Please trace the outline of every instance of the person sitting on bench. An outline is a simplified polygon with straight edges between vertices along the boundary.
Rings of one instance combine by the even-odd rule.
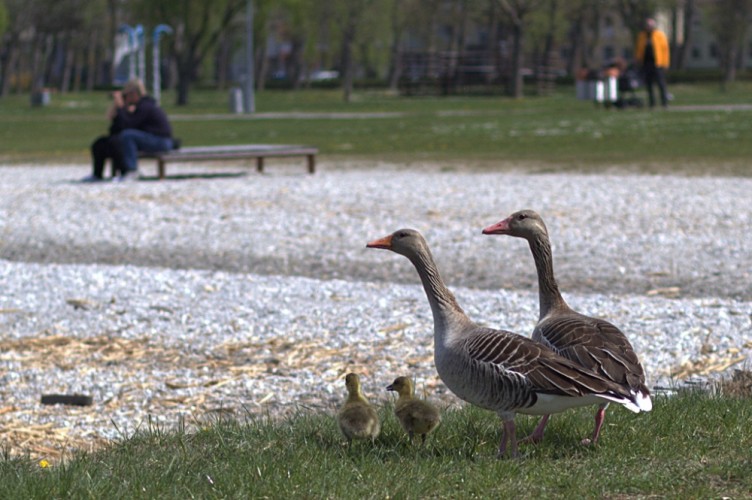
[[[103,168],[105,159],[109,157],[113,159],[113,176],[118,170],[120,175],[117,179],[123,181],[136,180],[138,176],[138,151],[157,152],[173,150],[172,129],[166,114],[158,105],[153,97],[147,95],[142,80],[134,79],[126,83],[121,91],[112,92],[112,103],[108,115],[112,122],[110,129],[110,136],[100,137],[92,144],[93,174],[83,181],[95,181],[103,179]]]

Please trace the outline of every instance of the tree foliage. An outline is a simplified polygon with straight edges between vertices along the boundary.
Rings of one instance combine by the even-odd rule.
[[[253,38],[255,86],[262,90],[266,84],[309,85],[316,70],[338,70],[345,100],[349,100],[356,82],[380,80],[392,88],[424,77],[443,92],[453,92],[473,78],[485,78],[485,83],[506,84],[510,95],[522,97],[523,75],[530,68],[539,80],[554,63],[572,74],[581,67],[603,65],[606,22],[621,29],[620,39],[610,51],[628,50],[646,18],[661,12],[670,23],[673,59],[680,68],[685,63],[694,19],[706,20],[716,40],[726,81],[733,81],[744,55],[742,51],[752,0],[475,0],[162,0],[0,0],[0,97],[10,91],[27,91],[38,86],[52,86],[62,91],[112,84],[116,33],[121,23],[142,24],[149,44],[152,29],[159,24],[169,24],[175,32],[164,38],[165,83],[177,89],[177,104],[188,103],[190,89],[197,83],[220,86],[244,83],[245,9],[250,1],[254,8]],[[147,78],[153,65],[147,64]],[[562,53],[564,60],[554,61]]]

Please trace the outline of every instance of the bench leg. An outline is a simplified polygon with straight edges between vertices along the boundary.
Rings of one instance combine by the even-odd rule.
[[[158,162],[158,178],[162,181],[165,177],[165,161],[159,157]]]
[[[257,160],[257,172],[261,173],[263,172],[264,164],[264,158],[262,157],[258,157]]]
[[[307,162],[308,172],[312,175],[315,171],[315,155],[307,155]]]

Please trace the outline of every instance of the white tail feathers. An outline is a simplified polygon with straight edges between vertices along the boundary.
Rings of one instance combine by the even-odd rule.
[[[652,410],[652,401],[649,394],[647,394],[637,391],[632,391],[633,398],[635,402],[641,411],[648,412]]]
[[[652,403],[650,396],[636,391],[632,391],[630,399],[609,394],[598,394],[597,397],[620,404],[631,411],[638,413],[642,411],[646,412],[652,410]]]

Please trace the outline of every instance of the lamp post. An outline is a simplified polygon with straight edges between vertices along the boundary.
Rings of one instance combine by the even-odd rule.
[[[122,24],[119,28],[119,32],[128,34],[128,75],[129,73],[128,79],[130,80],[136,77],[137,68],[136,65],[135,53],[136,45],[136,32],[134,28],[127,24]]]
[[[145,52],[144,33],[144,29],[142,25],[138,24],[135,28],[135,37],[137,44],[136,48],[138,57],[138,74],[136,75],[142,82],[145,81],[146,76],[145,69]]]
[[[153,49],[153,91],[152,93],[155,100],[159,103],[160,99],[161,89],[160,52],[159,40],[162,34],[170,34],[174,30],[169,26],[164,24],[160,24],[154,28],[152,37]]]

